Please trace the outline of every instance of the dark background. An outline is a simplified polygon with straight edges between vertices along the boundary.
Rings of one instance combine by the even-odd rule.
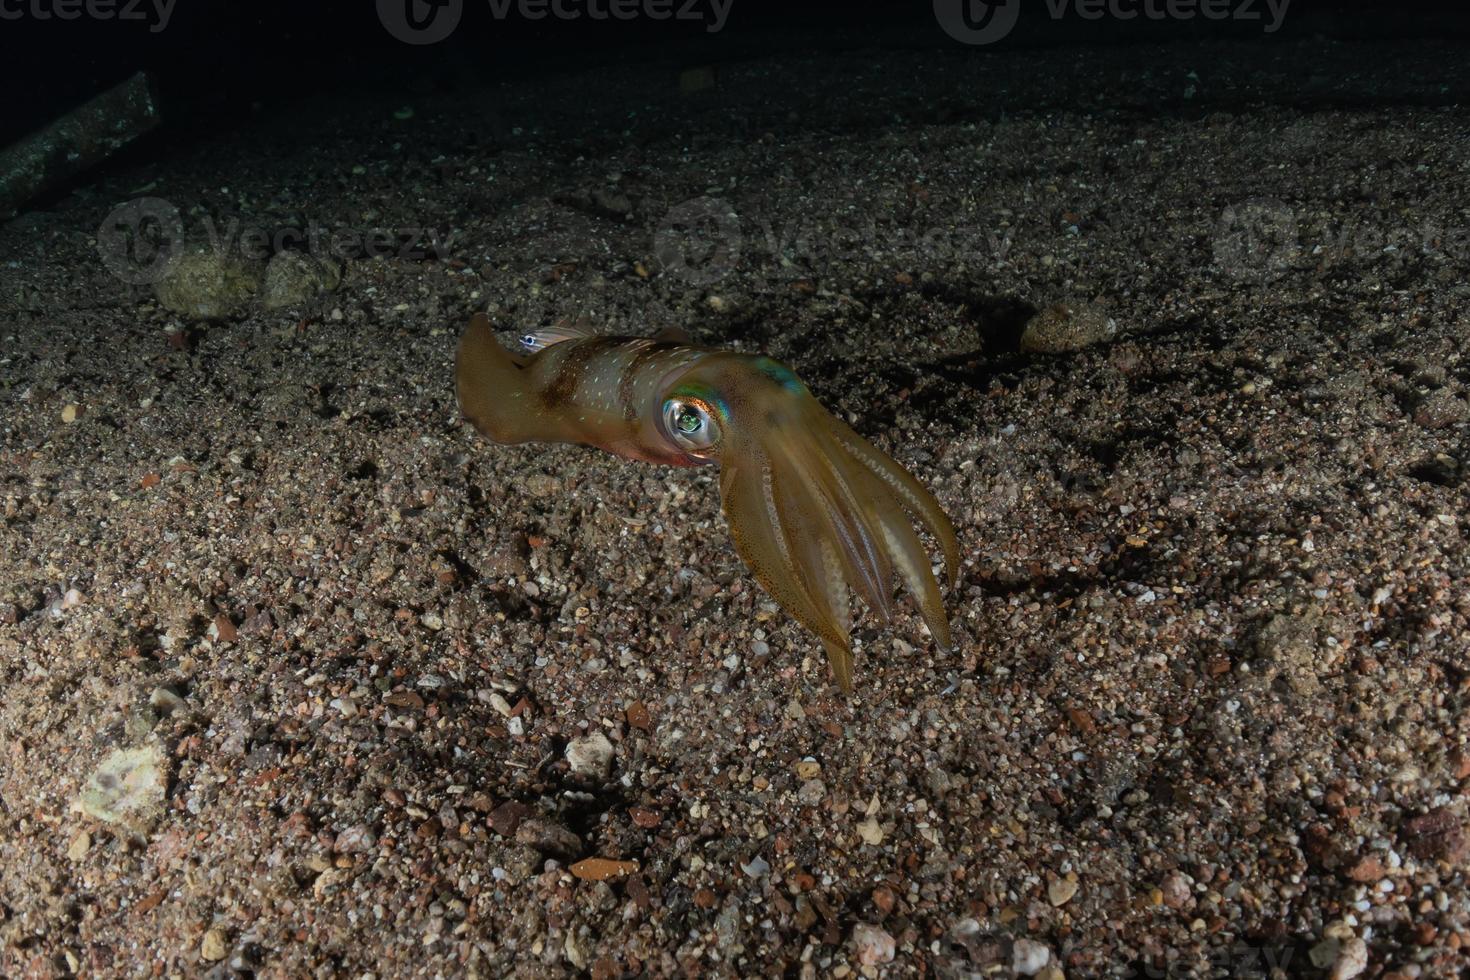
[[[138,5],[144,20],[37,17],[34,12],[84,0],[0,0],[0,78],[7,96],[0,117],[0,142],[8,142],[141,68],[155,74],[169,126],[227,127],[231,121],[292,100],[333,92],[423,92],[621,61],[666,61],[675,67],[817,49],[880,47],[964,49],[937,26],[931,0],[784,3],[732,0],[725,29],[710,34],[701,23],[639,19],[620,23],[492,17],[489,0],[466,0],[460,26],[445,42],[421,48],[399,42],[382,26],[373,0],[349,2],[177,0],[165,29],[157,32],[151,0]],[[1470,38],[1470,18],[1459,3],[1389,3],[1366,0],[1291,0],[1280,31],[1265,35],[1259,23],[1234,21],[1064,18],[1058,22],[1047,16],[1045,0],[1002,0],[1022,4],[1019,25],[1001,43],[972,48],[977,58],[998,50],[1063,44],[1114,45],[1221,39],[1269,45],[1310,35],[1334,39]],[[1254,0],[1264,16],[1266,0]]]

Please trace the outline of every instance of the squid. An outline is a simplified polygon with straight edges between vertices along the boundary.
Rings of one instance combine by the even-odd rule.
[[[515,353],[501,344],[485,314],[474,316],[462,337],[456,360],[456,389],[462,413],[482,435],[497,443],[555,442],[591,445],[625,458],[676,466],[718,465],[721,503],[737,551],[763,587],[783,609],[820,639],[839,688],[852,691],[851,591],[887,626],[894,614],[894,575],[914,599],[924,622],[941,652],[950,649],[951,636],[940,587],[915,524],[938,543],[951,586],[958,583],[959,551],[953,525],[931,493],[909,472],[827,411],[789,368],[768,357],[693,345],[681,331],[650,338],[596,336],[577,327],[559,326],[525,335]]]

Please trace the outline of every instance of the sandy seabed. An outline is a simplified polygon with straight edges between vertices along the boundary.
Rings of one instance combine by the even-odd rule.
[[[722,65],[713,89],[681,94],[675,71],[612,70],[470,92],[318,102],[172,144],[0,231],[0,975],[351,976],[1011,976],[1450,976],[1466,967],[1470,660],[1469,446],[1470,132],[1460,51],[1308,42],[1269,49],[1202,45],[1110,52],[836,54]],[[965,558],[950,604],[957,648],[938,653],[907,604],[888,629],[860,619],[857,693],[837,695],[815,640],[766,599],[730,546],[712,472],[645,467],[572,446],[490,446],[459,422],[449,378],[458,329],[479,309],[512,331],[580,317],[600,332],[642,334],[680,324],[702,342],[766,350],[792,365],[825,403],[927,482],[955,521]],[[98,229],[117,205],[144,196],[169,202],[192,240],[220,230],[327,229],[336,287],[268,311],[258,295],[217,320],[180,314],[103,263]],[[1062,301],[1113,327],[1100,343],[1063,354],[1021,351],[1019,332],[1033,313]]]

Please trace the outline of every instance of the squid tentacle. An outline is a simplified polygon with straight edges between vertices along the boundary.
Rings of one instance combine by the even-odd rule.
[[[832,465],[822,466],[808,462],[803,471],[808,478],[809,488],[825,506],[817,506],[814,511],[824,518],[841,549],[840,555],[846,578],[885,624],[891,621],[893,568],[881,546],[882,533],[852,489],[839,464],[840,458],[829,445],[813,445],[808,452],[808,459],[823,460]]]
[[[933,574],[928,552],[914,531],[899,499],[890,489],[891,485],[849,456],[868,510],[875,520],[888,554],[892,556],[900,578],[917,603],[922,617],[938,644],[947,649],[952,642],[939,585]]]
[[[747,467],[727,466],[722,473],[721,486],[722,501],[737,549],[763,587],[800,622],[827,642],[846,644],[846,635],[820,614],[817,604],[801,578],[796,556],[791,549],[788,536],[783,530],[774,492],[772,471],[766,462],[758,462]]]
[[[851,612],[847,585],[852,575],[832,541],[841,537],[834,532],[835,523],[804,475],[789,459],[774,468],[770,488],[781,531],[791,552],[796,555],[824,629],[830,631],[831,637],[821,631],[836,680],[843,690],[851,690],[851,648],[850,644]],[[814,526],[828,533],[810,533]]]
[[[853,455],[897,493],[907,509],[924,524],[929,533],[938,541],[944,554],[947,573],[952,586],[959,583],[959,553],[957,540],[952,523],[931,493],[906,470],[878,450],[869,442],[834,416],[832,430]]]

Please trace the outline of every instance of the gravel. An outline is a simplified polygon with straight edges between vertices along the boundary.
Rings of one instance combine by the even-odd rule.
[[[262,976],[367,975],[1093,976],[1146,971],[1436,977],[1465,969],[1470,580],[1466,532],[1470,319],[1464,59],[1450,48],[1302,41],[1270,46],[797,55],[686,77],[631,67],[418,97],[320,99],[127,165],[0,231],[0,976],[255,973]],[[906,605],[888,628],[859,616],[856,694],[837,694],[817,643],[768,600],[730,548],[712,472],[642,466],[571,446],[490,446],[459,422],[450,382],[457,331],[480,309],[511,332],[581,318],[602,332],[648,334],[663,326],[787,360],[827,404],[930,485],[958,526],[965,566],[949,601],[956,647],[938,653]],[[220,226],[430,229],[451,241],[442,251],[350,255],[275,314],[247,295],[254,269],[200,266],[199,280],[233,282],[226,305],[114,278],[92,244],[108,212],[141,189]],[[1041,355],[1020,349],[1025,324],[1056,302],[1085,304],[1090,344]],[[738,220],[740,245],[670,263],[665,214]],[[122,761],[158,776],[126,819],[99,779]]]

